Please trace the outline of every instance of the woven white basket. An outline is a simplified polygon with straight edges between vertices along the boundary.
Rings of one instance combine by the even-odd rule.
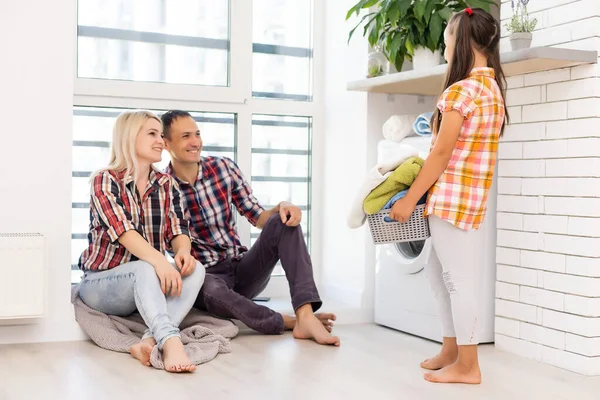
[[[383,210],[377,213],[368,216],[368,221],[374,244],[396,243],[413,241],[424,240],[430,237],[428,221],[423,215],[425,208],[425,204],[417,205],[408,222],[402,223],[396,221],[390,222],[385,222],[385,217],[389,216],[390,210]]]

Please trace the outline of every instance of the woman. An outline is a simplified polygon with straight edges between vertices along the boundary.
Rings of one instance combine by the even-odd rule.
[[[150,366],[150,354],[155,344],[162,351],[165,370],[172,372],[193,372],[196,368],[185,354],[178,327],[193,305],[204,280],[204,268],[190,254],[191,245],[187,223],[184,218],[181,194],[177,185],[169,176],[156,170],[152,164],[161,160],[164,145],[161,120],[152,113],[145,111],[123,112],[116,120],[109,166],[91,176],[91,189],[89,246],[80,257],[79,266],[86,272],[79,288],[80,298],[91,308],[110,315],[127,316],[137,309],[148,327],[140,343],[131,347],[130,353],[145,365]],[[175,265],[171,264],[164,255],[168,248],[174,252]]]
[[[427,266],[428,275],[438,303],[442,323],[443,345],[440,354],[421,363],[422,368],[439,371],[427,373],[424,378],[433,382],[480,383],[481,379],[477,350],[479,328],[478,321],[477,287],[479,268],[476,249],[481,245],[484,232],[478,229],[483,221],[487,207],[487,199],[493,176],[497,157],[498,143],[508,117],[504,104],[505,82],[499,56],[500,25],[490,14],[480,9],[468,9],[452,17],[444,34],[446,47],[445,57],[449,64],[445,88],[432,119],[433,134],[431,151],[422,170],[405,197],[395,204],[390,213],[391,217],[401,222],[406,222],[423,194],[429,191],[426,207],[434,252]]]

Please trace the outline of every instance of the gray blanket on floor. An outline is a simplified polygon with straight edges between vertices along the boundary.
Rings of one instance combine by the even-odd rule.
[[[130,346],[139,342],[146,329],[146,325],[141,317],[137,312],[127,317],[110,316],[92,309],[82,302],[76,286],[72,290],[72,302],[74,306],[76,320],[84,331],[99,347],[109,350],[128,353]],[[213,360],[218,354],[231,352],[230,339],[237,336],[239,329],[231,320],[218,319],[193,308],[181,324],[181,336],[187,355],[194,364],[198,365]],[[156,345],[151,354],[151,366],[160,369],[164,369],[161,354]]]

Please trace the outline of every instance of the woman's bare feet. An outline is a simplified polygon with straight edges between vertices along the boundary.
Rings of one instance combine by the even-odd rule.
[[[150,358],[153,348],[156,344],[155,338],[147,338],[134,345],[130,347],[130,354],[135,358],[139,360],[143,365],[147,366],[151,366],[150,362]]]
[[[464,364],[456,362],[437,371],[425,373],[424,377],[427,381],[437,383],[455,383],[476,384],[480,384],[481,380],[481,373],[478,363],[471,366],[462,365]]]
[[[298,339],[313,339],[319,344],[340,346],[340,340],[338,337],[332,336],[323,321],[324,320],[318,318],[312,311],[312,306],[308,304],[299,308],[296,313],[297,317],[296,323],[293,329],[293,336]]]
[[[421,368],[432,370],[438,370],[450,365],[456,362],[458,358],[458,348],[456,338],[444,337],[443,342],[442,348],[439,354],[432,358],[427,359],[420,364]]]
[[[163,346],[163,360],[166,371],[173,372],[192,372],[196,370],[196,366],[192,364],[185,352],[183,344],[178,336],[168,339]]]
[[[323,325],[328,332],[331,333],[333,328],[333,323],[337,318],[335,314],[329,313],[315,313],[314,315]],[[282,314],[284,321],[285,330],[293,330],[296,325],[296,317]]]

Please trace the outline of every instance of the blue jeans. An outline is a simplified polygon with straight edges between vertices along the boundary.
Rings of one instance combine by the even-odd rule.
[[[180,337],[179,326],[192,307],[204,282],[205,269],[198,261],[194,273],[182,279],[183,284],[181,295],[177,297],[167,297],[162,293],[159,279],[152,264],[142,261],[136,261],[123,264],[109,270],[101,271],[87,271],[79,287],[79,296],[85,304],[96,310],[109,315],[127,316],[133,313],[137,309],[149,329],[144,334],[143,339],[154,337],[161,351],[165,341],[175,336]]]

